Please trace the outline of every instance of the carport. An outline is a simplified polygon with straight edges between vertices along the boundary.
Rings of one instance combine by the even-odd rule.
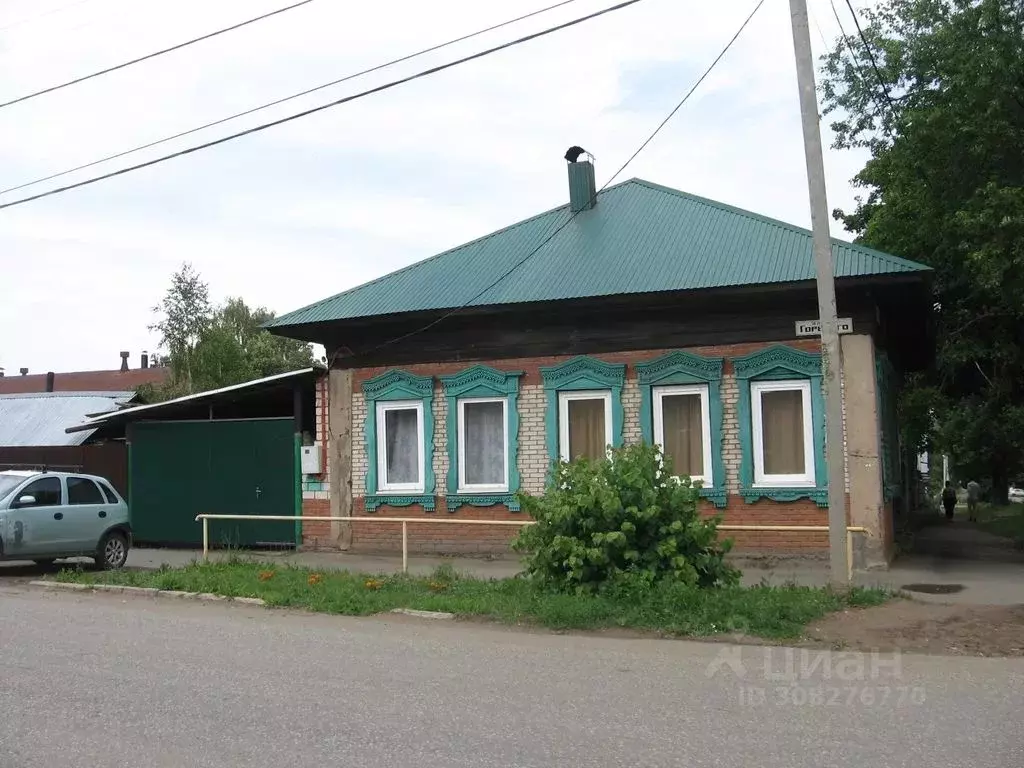
[[[315,416],[315,382],[322,372],[317,368],[308,368],[150,405],[140,406],[100,416],[67,431],[93,429],[107,438],[125,437],[128,448],[128,496],[134,540],[145,545],[194,546],[201,544],[201,527],[194,521],[196,514],[301,515],[301,477],[299,465],[303,431],[312,432]],[[211,545],[223,547],[295,547],[301,543],[301,528],[297,523],[274,521],[220,521],[211,527]]]

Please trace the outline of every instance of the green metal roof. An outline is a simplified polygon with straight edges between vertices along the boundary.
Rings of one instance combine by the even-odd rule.
[[[408,312],[616,295],[814,280],[811,231],[636,178],[601,192],[595,207],[584,211],[551,237],[572,215],[567,204],[275,319],[267,327],[282,327]],[[861,246],[832,239],[837,278],[926,272],[929,267]],[[522,264],[515,266],[549,237],[548,241]]]

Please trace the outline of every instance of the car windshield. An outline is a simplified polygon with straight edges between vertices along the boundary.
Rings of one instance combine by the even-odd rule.
[[[24,476],[4,474],[5,473],[0,473],[0,499],[4,498],[9,494],[22,482],[26,479]]]

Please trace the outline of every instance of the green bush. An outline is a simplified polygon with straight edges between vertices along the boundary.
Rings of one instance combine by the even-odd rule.
[[[637,445],[611,450],[607,459],[599,461],[580,460],[556,464],[543,497],[519,494],[521,505],[538,523],[523,528],[514,545],[517,550],[527,553],[526,568],[531,578],[559,590],[582,592],[604,591],[624,597],[642,595],[661,582],[669,581],[691,586],[706,587],[736,584],[740,573],[723,560],[732,542],[717,540],[718,518],[702,518],[698,513],[699,488],[687,478],[675,479],[657,446]]]

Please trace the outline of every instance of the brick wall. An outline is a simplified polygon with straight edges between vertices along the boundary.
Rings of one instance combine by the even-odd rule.
[[[784,504],[765,499],[749,505],[737,496],[741,455],[737,409],[739,390],[728,359],[748,354],[768,346],[763,344],[740,344],[726,346],[693,348],[686,350],[700,355],[726,358],[721,389],[723,405],[723,452],[729,501],[724,511],[707,504],[706,513],[723,513],[725,524],[827,525],[827,511],[807,499]],[[542,492],[549,463],[545,430],[546,399],[539,368],[562,363],[568,357],[542,357],[407,366],[402,369],[416,375],[438,377],[457,373],[478,362],[503,370],[520,370],[519,415],[518,466],[523,490],[534,494]],[[418,506],[378,508],[379,516],[473,519],[523,519],[523,513],[510,512],[503,507],[479,508],[464,506],[449,514],[443,502],[448,468],[447,441],[447,404],[439,381],[433,394],[434,434],[433,468],[436,480],[436,511],[428,513]],[[488,526],[430,525],[417,523],[408,525],[410,551],[466,553],[505,552],[517,529],[510,526]],[[361,388],[363,382],[388,370],[380,367],[353,371],[353,446],[352,459],[353,515],[366,515],[363,501],[368,460],[364,441],[367,406]],[[670,350],[649,350],[592,355],[608,363],[625,363],[627,380],[623,389],[624,438],[628,444],[640,441],[640,391],[633,365],[651,360]],[[827,534],[788,532],[730,533],[740,549],[814,551],[827,549]],[[394,551],[401,546],[401,525],[392,523],[362,522],[353,524],[353,551]],[[813,352],[820,351],[818,339],[800,339],[786,343],[795,348]],[[310,534],[309,539],[319,541],[319,534]],[[844,403],[844,436],[847,416]],[[847,376],[859,374],[847,370]]]
[[[311,550],[322,549],[334,549],[337,545],[331,535],[331,523],[327,521],[318,521],[309,519],[319,516],[330,516],[330,501],[326,498],[319,499],[309,498],[303,498],[302,507],[302,548]]]
[[[509,543],[519,531],[519,526],[456,525],[441,523],[411,523],[407,525],[409,551],[421,553],[472,554],[506,553],[510,551]],[[430,520],[461,519],[468,520],[502,520],[521,521],[530,519],[525,514],[508,511],[504,506],[481,508],[462,506],[455,514],[448,514],[442,496],[435,512],[425,512],[420,504],[397,508],[381,507],[377,514],[385,516],[420,518]],[[401,550],[402,525],[398,523],[357,521],[353,525],[352,551],[368,553],[396,552]],[[353,505],[353,516],[367,515],[362,498],[356,498]]]
[[[302,514],[304,518],[310,516],[330,516],[329,490],[330,468],[328,457],[329,438],[328,377],[324,375],[317,380],[315,390],[315,441],[321,445],[321,464],[322,472],[318,474],[302,474]],[[308,522],[304,520],[302,527],[302,548],[313,549],[333,548],[337,544],[332,540],[329,521]]]

